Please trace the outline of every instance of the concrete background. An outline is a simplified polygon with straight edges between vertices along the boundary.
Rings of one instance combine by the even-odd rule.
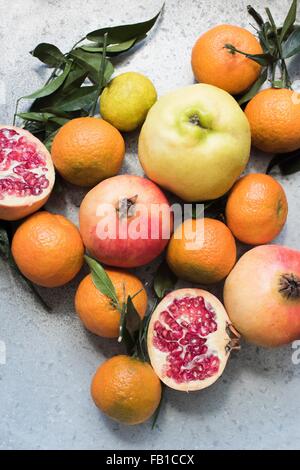
[[[54,308],[53,314],[46,314],[21,284],[11,274],[3,263],[0,274],[0,351],[6,346],[6,365],[0,364],[0,449],[207,449],[300,448],[299,410],[300,406],[299,382],[300,366],[292,363],[292,345],[274,351],[261,349],[245,344],[239,354],[233,355],[222,378],[212,387],[202,392],[186,395],[168,389],[156,430],[151,430],[151,423],[129,428],[108,420],[94,407],[89,394],[90,379],[101,361],[119,351],[114,342],[102,340],[86,332],[75,315],[73,305],[74,292],[83,273],[67,287],[50,291],[40,290]],[[6,100],[0,99],[0,122],[11,124],[16,97],[30,93],[42,84],[49,72],[27,53],[40,42],[53,42],[66,51],[84,34],[99,27],[148,19],[158,11],[162,0],[63,0],[0,0],[0,55],[1,59],[0,76],[1,87],[6,89]],[[249,1],[225,0],[204,1],[198,0],[166,0],[165,12],[155,30],[135,53],[117,60],[117,73],[126,70],[139,71],[149,76],[154,82],[160,95],[173,88],[194,83],[190,65],[190,52],[195,39],[211,26],[227,22],[249,27],[246,6]],[[277,242],[300,249],[298,199],[300,195],[299,174],[285,178],[279,177],[288,195],[290,210],[288,224]],[[53,197],[47,208],[67,215],[77,222],[77,210],[83,196],[81,189],[69,187],[62,193]],[[141,173],[136,154],[137,134],[127,137],[127,157],[123,171]],[[261,9],[269,4],[278,22],[282,21],[290,0],[253,0],[252,5]],[[264,171],[268,160],[264,155],[253,152],[250,171]],[[300,78],[298,65],[293,63],[294,78]],[[145,269],[139,272],[144,280],[149,274]]]

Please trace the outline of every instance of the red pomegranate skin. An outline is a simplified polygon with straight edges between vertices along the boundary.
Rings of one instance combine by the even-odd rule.
[[[101,262],[108,265],[126,268],[142,266],[152,261],[164,250],[172,233],[173,227],[171,208],[163,192],[153,183],[147,179],[138,176],[128,175],[120,175],[108,179],[100,183],[88,193],[81,204],[79,216],[80,222],[80,231],[85,245],[90,254]],[[109,238],[101,239],[98,234],[100,225],[107,222],[117,229],[115,238]],[[120,198],[130,205],[128,215],[128,229],[118,209]],[[143,233],[143,238],[130,238],[130,227],[137,222]],[[167,220],[170,230],[166,237],[162,236],[162,226]],[[151,205],[160,205],[161,212],[151,215],[150,209]],[[138,214],[134,211],[141,206],[147,211]],[[108,203],[107,212],[100,213],[103,206]],[[157,238],[151,238],[151,230],[158,234]],[[119,232],[121,226],[121,237]]]
[[[253,248],[242,256],[227,278],[224,288],[224,303],[230,319],[234,326],[245,339],[258,345],[268,347],[274,347],[286,344],[300,338],[300,252],[283,246],[275,245],[266,245]]]

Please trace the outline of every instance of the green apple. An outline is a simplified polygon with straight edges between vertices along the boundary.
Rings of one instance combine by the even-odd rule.
[[[228,191],[245,168],[249,159],[251,142],[250,126],[245,115],[233,97],[226,92],[214,86],[203,84],[197,84],[178,89],[160,98],[150,110],[141,131],[139,139],[139,159],[147,176],[161,186],[177,195],[185,201],[202,201],[214,199],[222,196]]]

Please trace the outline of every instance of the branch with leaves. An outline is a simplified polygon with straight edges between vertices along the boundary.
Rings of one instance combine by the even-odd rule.
[[[236,48],[231,44],[225,44],[224,46],[232,54],[236,53],[241,54],[256,62],[263,67],[259,78],[246,93],[239,100],[240,105],[247,103],[252,98],[256,95],[262,85],[269,79],[273,88],[291,88],[291,82],[286,63],[286,59],[292,57],[300,52],[300,25],[296,25],[297,0],[293,0],[282,27],[277,27],[272,14],[269,8],[265,9],[267,20],[265,21],[261,15],[250,5],[247,8],[249,14],[254,20],[256,24],[254,27],[263,50],[263,54],[249,54]],[[280,71],[280,78],[276,78],[276,72],[278,68]]]
[[[297,0],[293,0],[289,10],[282,26],[278,28],[269,7],[265,9],[267,17],[266,21],[250,4],[247,8],[249,14],[254,20],[256,24],[254,27],[263,50],[263,54],[249,54],[236,48],[231,44],[225,44],[225,48],[231,53],[241,54],[256,62],[262,66],[262,70],[258,79],[246,93],[238,99],[239,105],[244,105],[249,101],[257,94],[264,83],[269,79],[270,83],[273,88],[291,88],[292,82],[287,68],[286,60],[300,53],[300,25],[296,24],[297,6]],[[300,170],[300,149],[296,151],[277,155],[271,160],[267,168],[266,173],[270,173],[275,167],[279,167],[281,173],[285,175],[291,174]],[[278,69],[280,73],[279,79],[277,76]]]
[[[160,12],[148,21],[133,24],[102,28],[89,33],[83,38],[76,42],[69,52],[63,53],[57,46],[47,43],[40,43],[31,53],[36,58],[53,70],[49,78],[43,87],[32,93],[18,99],[14,117],[14,125],[17,118],[21,118],[26,129],[43,141],[49,151],[54,138],[60,127],[70,120],[78,117],[91,116],[95,115],[100,94],[109,81],[114,71],[114,67],[112,63],[113,58],[122,53],[128,53],[139,43],[146,38],[148,33],[156,22],[160,14]],[[21,100],[29,100],[33,101],[28,112],[18,113],[19,104]]]

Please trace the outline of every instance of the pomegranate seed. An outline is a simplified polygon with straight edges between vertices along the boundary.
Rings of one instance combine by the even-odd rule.
[[[0,131],[0,172],[4,172],[10,171],[16,176],[5,176],[1,178],[1,173],[0,174],[0,198],[3,199],[5,195],[21,197],[30,196],[39,196],[49,185],[49,181],[44,174],[49,170],[45,167],[46,163],[44,156],[39,154],[35,144],[28,141],[25,136],[21,136],[16,130],[3,128]],[[36,173],[30,172],[34,169],[38,169],[40,176]],[[19,165],[15,165],[15,162],[19,162]]]
[[[208,336],[216,331],[218,327],[215,313],[210,306],[206,305],[204,299],[201,297],[192,298],[186,297],[181,299],[176,299],[160,314],[159,318],[154,325],[154,332],[153,345],[161,351],[167,354],[166,359],[166,376],[180,383],[187,381],[203,380],[216,374],[219,370],[220,360],[215,354],[209,354],[209,347],[205,344]],[[184,315],[184,319],[180,318]]]

